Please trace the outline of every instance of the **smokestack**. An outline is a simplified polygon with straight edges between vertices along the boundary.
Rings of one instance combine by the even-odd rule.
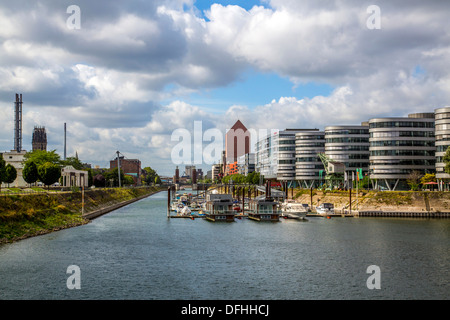
[[[20,95],[16,93],[15,110],[15,129],[14,146],[14,150],[18,152],[21,152],[22,148],[22,94],[20,94]]]
[[[179,170],[177,165],[175,172],[175,183],[179,183]]]
[[[192,184],[197,184],[197,174],[196,169],[193,169],[192,172]]]
[[[67,151],[66,146],[66,123],[64,123],[64,160],[66,160],[66,149]]]

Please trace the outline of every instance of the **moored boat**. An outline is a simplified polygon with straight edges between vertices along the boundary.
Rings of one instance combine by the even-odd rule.
[[[322,204],[316,207],[316,210],[317,214],[326,216],[331,214],[331,215],[335,213],[334,210],[334,205],[331,203],[322,203]]]
[[[306,215],[308,212],[308,207],[303,204],[292,201],[286,201],[281,204],[281,216],[285,218],[294,219],[305,219]]]
[[[206,220],[216,222],[231,222],[235,221],[235,212],[233,209],[233,200],[231,194],[210,194],[207,198],[205,205],[204,215]]]

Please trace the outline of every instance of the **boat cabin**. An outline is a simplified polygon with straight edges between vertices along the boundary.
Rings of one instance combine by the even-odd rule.
[[[235,212],[233,209],[233,202],[232,195],[228,194],[211,194],[207,196],[207,200],[205,206],[205,218],[210,221],[216,221],[233,222],[235,218]]]
[[[277,202],[273,198],[269,197],[263,197],[259,197],[251,200],[249,204],[248,218],[253,220],[260,221],[279,221],[280,213]]]

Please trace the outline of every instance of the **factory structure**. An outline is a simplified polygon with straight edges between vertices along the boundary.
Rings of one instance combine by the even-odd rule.
[[[24,188],[28,186],[27,182],[23,178],[23,166],[24,157],[27,152],[22,146],[23,138],[22,134],[23,112],[22,108],[23,106],[22,94],[15,93],[14,112],[14,149],[8,152],[0,153],[2,156],[6,164],[11,164],[16,170],[17,176],[14,182],[8,185],[9,187]],[[87,171],[77,170],[70,166],[61,169],[62,182],[62,186],[65,187],[88,185]],[[47,151],[47,133],[45,127],[41,126],[35,126],[33,131],[31,144],[32,148],[32,151],[40,150]],[[66,160],[66,125],[64,122],[64,160]],[[7,187],[7,184],[2,183],[1,187]]]

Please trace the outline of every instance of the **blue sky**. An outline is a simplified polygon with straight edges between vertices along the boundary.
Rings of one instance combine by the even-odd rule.
[[[269,7],[267,1],[251,0],[222,0],[214,1],[200,0],[196,0],[194,4],[194,5],[197,9],[203,13],[205,10],[209,10],[212,4],[216,3],[224,6],[229,5],[236,5],[241,7],[247,10],[248,11],[249,10],[256,5],[257,6]]]
[[[331,85],[311,82],[304,84],[295,84],[288,79],[281,76],[275,73],[258,72],[253,70],[244,72],[239,79],[227,86],[213,89],[205,89],[200,92],[191,94],[186,101],[194,105],[200,105],[210,110],[214,109],[220,113],[233,105],[245,106],[252,108],[270,103],[273,99],[277,100],[281,97],[294,97],[298,99],[308,98],[310,99],[319,96],[329,96],[334,89]]]

